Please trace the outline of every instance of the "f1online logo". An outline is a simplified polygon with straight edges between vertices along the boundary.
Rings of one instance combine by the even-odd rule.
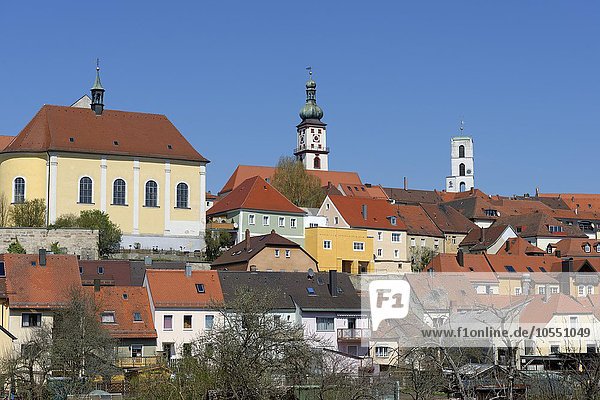
[[[382,321],[388,319],[402,319],[406,317],[408,313],[410,296],[410,286],[406,280],[375,280],[369,283],[369,294],[371,314],[373,330],[377,330]]]

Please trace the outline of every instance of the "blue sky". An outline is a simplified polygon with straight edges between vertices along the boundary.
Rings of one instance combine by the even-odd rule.
[[[168,1],[2,2],[0,14],[0,134],[17,134],[44,103],[68,105],[88,91],[94,80],[95,59],[100,56],[106,108],[166,114],[196,148],[212,161],[208,169],[208,189],[217,192],[238,164],[275,165],[279,156],[290,154],[295,144],[295,127],[305,97],[306,65],[312,65],[318,86],[317,100],[324,110],[328,131],[331,169],[357,171],[365,182],[399,187],[406,175],[411,188],[442,189],[450,168],[450,137],[457,134],[461,115],[466,120],[465,132],[475,137],[475,185],[488,193],[512,194],[533,193],[537,185],[544,192],[598,192],[596,155],[600,146],[600,3],[592,1],[487,1],[292,2],[268,1]]]

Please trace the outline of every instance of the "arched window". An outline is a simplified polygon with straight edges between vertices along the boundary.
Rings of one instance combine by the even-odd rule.
[[[82,177],[79,182],[79,203],[88,204],[92,204],[93,200],[93,184],[91,178],[87,177]]]
[[[119,178],[114,181],[113,186],[113,204],[116,205],[126,205],[126,184],[124,180]]]
[[[465,176],[465,164],[461,163],[459,166],[459,176]]]
[[[176,207],[179,208],[188,208],[188,196],[189,192],[188,185],[182,182],[177,185],[176,190]]]
[[[20,177],[16,177],[14,181],[14,188],[13,203],[24,203],[25,199],[25,182],[24,178]]]
[[[460,145],[459,148],[459,158],[464,158],[465,156],[465,149],[464,145]]]
[[[321,164],[320,159],[317,155],[314,159],[314,169],[319,169],[321,168]]]
[[[465,192],[466,190],[466,184],[464,182],[460,182],[459,189],[460,192]]]
[[[148,207],[157,207],[158,205],[158,186],[156,182],[152,180],[146,182],[145,189],[145,206]]]

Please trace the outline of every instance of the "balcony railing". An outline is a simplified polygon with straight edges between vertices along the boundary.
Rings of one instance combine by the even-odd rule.
[[[371,329],[345,328],[341,328],[337,330],[337,334],[338,340],[358,340],[371,337]]]
[[[117,366],[121,368],[137,368],[153,366],[167,362],[163,356],[147,356],[145,357],[121,357],[117,359]]]

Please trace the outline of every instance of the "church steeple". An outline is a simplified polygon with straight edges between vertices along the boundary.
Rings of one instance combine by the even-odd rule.
[[[302,121],[297,127],[297,145],[295,149],[294,154],[298,160],[302,162],[306,170],[328,170],[328,155],[329,151],[326,140],[326,124],[320,121],[323,117],[323,112],[316,102],[316,83],[312,78],[312,69],[308,66],[309,74],[309,79],[306,83],[306,101],[299,114]]]
[[[100,73],[99,60],[97,60],[96,75],[95,83],[91,89],[92,100],[91,105],[91,109],[98,115],[102,115],[104,106],[103,101],[105,89],[102,87],[100,79]]]

